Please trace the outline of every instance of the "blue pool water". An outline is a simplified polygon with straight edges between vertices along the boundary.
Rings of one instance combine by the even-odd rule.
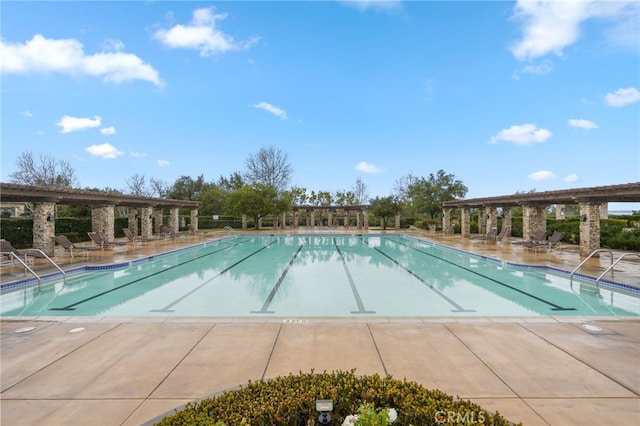
[[[5,291],[0,295],[1,316],[183,316],[248,317],[271,316],[297,317],[416,316],[636,316],[640,315],[640,294],[601,285],[597,292],[593,282],[582,279],[569,280],[568,274],[541,268],[511,265],[404,236],[394,235],[276,235],[240,236],[212,242],[133,263],[129,266],[72,274],[65,279],[43,281],[41,285],[24,286]]]

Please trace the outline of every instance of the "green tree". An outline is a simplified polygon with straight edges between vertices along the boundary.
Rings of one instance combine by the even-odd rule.
[[[228,199],[228,206],[233,213],[240,215],[245,214],[253,218],[256,229],[258,228],[258,223],[259,219],[267,215],[281,213],[289,210],[291,205],[291,200],[290,196],[280,194],[272,187],[257,183],[250,185],[245,185],[238,190],[229,194]]]
[[[446,174],[443,170],[439,170],[436,175],[430,174],[428,178],[420,178],[408,188],[408,196],[412,201],[417,212],[429,215],[429,218],[434,219],[440,216],[442,212],[442,202],[462,198],[466,195],[468,188],[452,174]]]
[[[188,176],[183,175],[175,181],[168,193],[167,197],[171,199],[188,200],[198,200],[200,195],[205,187],[204,175],[201,175],[195,180]]]
[[[387,223],[401,211],[401,206],[399,200],[394,196],[389,196],[385,197],[376,197],[370,201],[370,210],[373,215],[379,218],[383,219],[383,229],[387,229],[386,228]]]

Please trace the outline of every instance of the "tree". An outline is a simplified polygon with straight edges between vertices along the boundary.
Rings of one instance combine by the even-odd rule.
[[[63,160],[58,160],[52,157],[51,154],[39,156],[39,164],[34,160],[33,155],[30,151],[23,151],[16,161],[17,171],[10,174],[11,182],[20,184],[59,188],[73,188],[77,183],[74,170],[68,162]]]
[[[272,187],[257,183],[250,185],[245,185],[238,190],[229,194],[228,199],[229,207],[234,214],[245,214],[253,217],[256,230],[259,225],[259,219],[270,214],[276,214],[287,211],[290,207],[290,198],[287,196],[282,196]]]
[[[127,192],[132,195],[147,197],[151,196],[150,191],[146,188],[145,176],[137,173],[128,179],[125,179],[125,183],[127,184]]]
[[[249,156],[245,163],[247,169],[246,176],[249,181],[253,183],[258,183],[274,189],[279,193],[284,191],[290,183],[293,171],[293,167],[289,162],[286,154],[273,146],[270,146],[265,148],[261,148],[256,154]]]
[[[355,199],[354,201],[355,205],[364,205],[368,203],[369,197],[368,190],[366,185],[359,176],[352,189]]]
[[[355,193],[351,191],[336,191],[333,197],[334,201],[335,199],[335,204],[342,207],[349,206],[359,205],[359,203],[357,202]]]
[[[417,212],[428,214],[431,219],[434,219],[440,215],[442,211],[442,202],[464,197],[466,195],[468,188],[452,174],[446,174],[443,170],[439,170],[435,176],[431,173],[427,179],[422,177],[408,187],[408,196],[412,199]]]
[[[201,175],[195,180],[188,176],[183,176],[177,179],[167,194],[167,197],[172,199],[187,200],[197,200],[205,187],[204,176]]]
[[[386,197],[377,197],[371,200],[370,205],[371,210],[372,214],[379,218],[383,219],[383,229],[386,229],[386,226],[390,219],[396,216],[400,212],[401,208],[399,200],[394,196],[388,196]]]

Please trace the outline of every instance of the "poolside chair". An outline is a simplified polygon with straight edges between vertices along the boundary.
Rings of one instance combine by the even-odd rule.
[[[497,231],[495,228],[491,228],[487,233],[486,235],[474,236],[470,237],[471,240],[485,240],[483,241],[491,240],[495,240],[497,235]]]
[[[496,235],[495,240],[498,241],[502,241],[506,236],[510,236],[511,230],[511,228],[507,226],[506,226],[501,229],[500,233]]]
[[[134,235],[130,228],[123,228],[123,231],[125,235],[129,242],[133,243],[138,242],[145,242],[154,241],[158,240],[158,238],[152,237],[148,238],[146,237],[138,236]]]
[[[109,246],[113,247],[120,246],[126,246],[129,242],[119,241],[107,241],[97,232],[88,232],[88,235],[93,242],[103,250],[105,246]]]
[[[26,264],[33,263],[35,258],[47,258],[42,251],[37,249],[28,249],[21,251],[17,249],[7,240],[1,239],[0,242],[0,252],[2,255],[3,260],[2,264],[5,265],[13,264],[13,259],[15,255],[19,258],[23,257]]]
[[[546,230],[539,230],[534,233],[534,234],[530,240],[524,241],[526,240],[512,242],[512,244],[517,245],[521,245],[537,243],[544,242],[546,239]]]
[[[529,248],[535,250],[541,248],[549,249],[550,252],[553,247],[560,243],[564,235],[564,233],[558,231],[554,231],[552,235],[548,240],[537,242],[530,242],[524,245],[525,248]]]
[[[64,235],[59,235],[55,237],[55,242],[64,248],[64,250],[70,253],[71,257],[74,257],[74,250],[77,252],[84,252],[86,257],[90,251],[101,251],[102,249],[101,247],[93,246],[80,246],[73,243]]]

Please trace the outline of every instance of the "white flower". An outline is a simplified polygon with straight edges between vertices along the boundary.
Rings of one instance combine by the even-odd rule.
[[[352,425],[356,423],[358,419],[358,415],[349,415],[347,416],[346,416],[343,422],[342,426],[348,426]]]
[[[397,418],[397,412],[394,408],[390,408],[388,411],[389,423],[390,423],[394,422]]]

